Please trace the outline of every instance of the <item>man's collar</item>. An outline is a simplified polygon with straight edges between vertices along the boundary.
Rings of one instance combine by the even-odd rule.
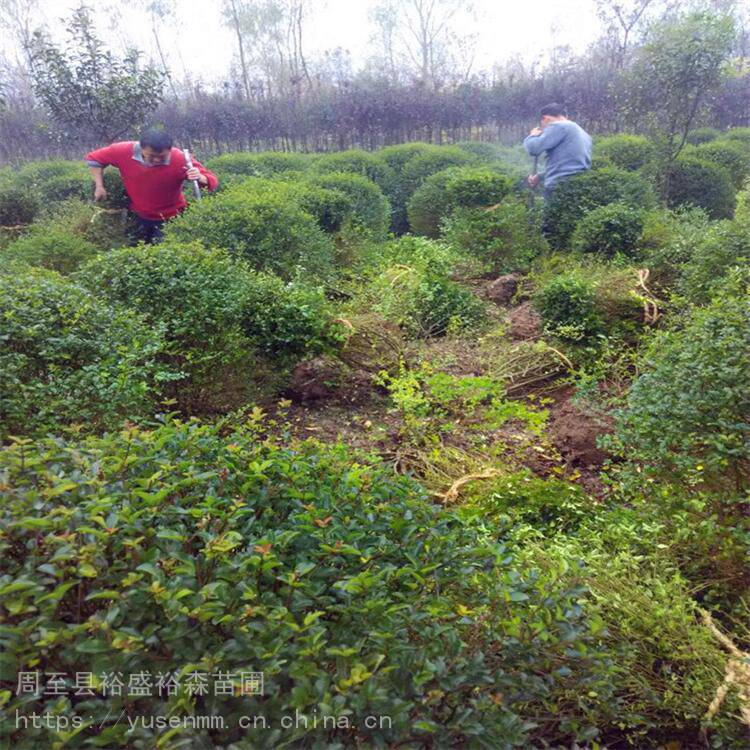
[[[139,142],[135,140],[133,147],[133,153],[132,158],[147,167],[161,166],[165,166],[170,164],[171,158],[171,148],[169,154],[166,159],[162,164],[155,165],[146,163],[143,158],[142,149]]]

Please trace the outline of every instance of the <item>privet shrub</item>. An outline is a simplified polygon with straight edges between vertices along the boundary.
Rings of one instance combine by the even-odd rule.
[[[162,329],[169,345],[165,358],[171,369],[182,377],[171,384],[169,392],[183,408],[195,411],[201,410],[200,398],[223,371],[244,372],[246,380],[250,375],[250,344],[242,328],[244,309],[244,281],[251,274],[244,266],[231,258],[225,251],[204,249],[199,243],[187,244],[166,243],[123,248],[102,255],[82,267],[76,277],[93,291],[113,303],[122,304],[139,312],[153,325]]]
[[[344,223],[353,213],[353,202],[345,192],[335,189],[328,189],[317,185],[307,184],[299,184],[290,187],[288,194],[290,199],[295,199],[301,209],[314,217],[319,227],[325,232],[331,234],[339,231]]]
[[[634,255],[644,226],[644,219],[641,211],[622,203],[612,203],[592,210],[579,221],[571,239],[571,247],[582,252],[596,253],[610,258],[618,253],[628,256]]]
[[[658,557],[645,545],[639,550],[641,538],[664,549],[672,539],[655,537],[651,530],[662,521],[653,510],[657,499],[649,499],[646,520],[640,523],[620,508],[580,532],[541,537],[538,533],[517,546],[517,554],[528,564],[563,570],[570,581],[585,579],[587,604],[600,620],[603,645],[612,658],[613,694],[598,704],[590,720],[600,731],[598,738],[603,747],[625,746],[634,748],[665,747],[675,736],[696,737],[707,730],[713,747],[739,750],[743,744],[741,723],[735,719],[738,703],[732,690],[718,715],[706,723],[705,717],[726,666],[726,653],[701,620],[691,592],[692,587],[675,564]],[[585,516],[571,487],[567,495],[562,488],[552,496],[560,497],[560,509],[580,524],[592,516],[596,505],[590,500]],[[628,535],[631,529],[643,536],[634,542]],[[520,501],[527,494],[519,488]]]
[[[567,244],[577,224],[584,215],[595,208],[612,203],[619,202],[636,208],[645,209],[653,207],[656,203],[654,194],[648,182],[639,175],[614,167],[604,167],[600,169],[587,171],[573,176],[560,182],[553,191],[550,199],[546,202],[544,222],[549,241],[556,248],[562,248]]]
[[[73,421],[87,430],[117,427],[123,419],[148,415],[158,391],[158,381],[169,373],[156,362],[165,345],[160,327],[147,324],[133,312],[109,305],[79,286],[51,271],[33,269],[0,276],[0,316],[3,344],[0,348],[0,440],[10,435],[38,434],[49,430],[56,431]]]
[[[499,203],[510,193],[512,186],[511,179],[488,168],[472,167],[452,167],[428,177],[409,199],[407,209],[410,227],[414,232],[430,237],[437,237],[440,233],[440,222],[457,208],[468,207],[491,206]]]
[[[496,273],[527,269],[530,261],[546,248],[546,244],[537,225],[532,219],[525,204],[517,200],[508,199],[493,207],[458,209],[444,222],[443,236],[446,241],[467,254],[479,260],[483,266],[485,272]]]
[[[123,303],[138,310],[152,323],[163,328],[169,345],[167,360],[172,370],[182,373],[182,379],[174,383],[170,391],[182,407],[191,411],[202,411],[209,407],[224,408],[240,403],[254,384],[255,352],[282,365],[293,363],[306,354],[315,354],[332,349],[337,340],[326,301],[321,290],[296,284],[286,284],[276,277],[252,271],[246,264],[231,257],[225,251],[205,249],[197,243],[183,245],[168,241],[159,245],[125,248],[100,256],[79,272],[82,282],[114,302]]]
[[[37,220],[30,232],[35,233],[67,234],[78,237],[94,245],[101,250],[107,250],[124,245],[128,242],[127,233],[128,224],[122,211],[103,211],[90,201],[84,202],[78,199],[70,199],[50,205],[43,220]]]
[[[92,181],[88,167],[83,161],[50,160],[44,161],[32,162],[22,167],[17,174],[18,185],[37,194],[44,205],[72,198],[83,200],[90,199],[93,192]]]
[[[49,439],[30,446],[15,445],[0,453],[0,473],[9,486],[2,512],[0,585],[5,605],[4,661],[11,674],[48,663],[66,675],[81,671],[133,674],[174,674],[175,694],[155,687],[137,701],[138,716],[205,715],[206,710],[224,718],[224,727],[173,729],[172,741],[226,747],[250,743],[255,748],[361,746],[512,747],[584,743],[598,733],[586,717],[612,694],[610,668],[598,650],[599,624],[587,621],[584,590],[557,567],[516,569],[511,555],[483,527],[435,504],[420,485],[340,445],[327,448],[307,441],[289,449],[261,440],[254,430],[169,422],[148,432],[133,428],[81,443]],[[66,716],[84,724],[69,746],[153,747],[165,734],[152,726],[113,721],[133,700],[126,691],[94,689],[94,696],[66,704]],[[10,694],[9,714],[54,713],[60,696]],[[30,722],[10,731],[18,750],[52,746],[55,734]],[[263,672],[263,693],[241,678],[248,672]],[[197,675],[207,677],[206,695],[190,694]],[[240,716],[262,716],[266,723],[242,727]],[[283,727],[282,716],[307,716]],[[368,725],[366,716],[390,718]]]
[[[659,333],[645,355],[642,373],[633,384],[628,397],[627,408],[619,414],[617,430],[619,451],[629,463],[640,466],[647,474],[681,484],[740,492],[750,487],[750,399],[750,358],[750,295],[744,289],[742,293],[719,296],[705,308],[695,308],[683,330],[664,331]]]
[[[66,274],[71,273],[83,262],[93,257],[99,250],[95,245],[84,238],[58,228],[43,227],[35,228],[8,246],[2,253],[2,259],[19,261],[35,266],[39,266]]]
[[[656,209],[644,213],[644,225],[639,244],[639,253],[644,267],[648,268],[650,273],[649,284],[664,287],[673,287],[682,272],[683,267],[691,257],[702,238],[709,230],[712,223],[703,210],[690,207],[682,207],[674,210],[664,209]]]
[[[698,145],[710,142],[720,137],[723,134],[718,129],[710,127],[702,127],[690,131],[687,136],[687,143],[694,145]]]
[[[376,240],[385,238],[389,229],[391,211],[389,202],[379,187],[372,181],[358,174],[339,172],[332,172],[314,178],[314,183],[330,190],[335,190],[344,194],[350,199],[352,211],[352,220],[358,225],[367,229],[371,234],[372,238]]]
[[[709,301],[723,286],[729,273],[735,268],[747,269],[750,265],[750,227],[739,222],[726,220],[712,223],[703,235],[696,238],[691,256],[682,268],[677,288],[679,292],[691,302],[699,304]]]
[[[344,151],[316,156],[312,166],[312,170],[319,173],[349,173],[360,174],[381,187],[387,185],[392,176],[389,166],[374,154],[358,149],[353,149]]]
[[[436,271],[412,266],[397,265],[383,270],[373,281],[368,289],[373,309],[385,318],[399,326],[409,336],[420,338],[440,336],[448,332],[456,332],[482,324],[486,315],[485,305],[467,288],[449,279]]]
[[[740,189],[750,174],[750,150],[747,145],[739,140],[722,139],[706,143],[694,149],[691,153],[698,159],[716,164],[724,168],[728,171],[733,184],[736,189]]]
[[[734,192],[729,172],[724,168],[714,163],[705,161],[690,156],[686,156],[678,159],[673,163],[668,182],[666,198],[669,206],[674,207],[687,204],[705,209],[709,216],[714,219],[731,217],[734,207]]]
[[[220,178],[224,175],[237,174],[252,176],[269,177],[288,171],[304,171],[309,163],[309,157],[300,153],[268,152],[262,153],[254,153],[240,152],[238,153],[228,153],[209,159],[206,163],[207,168],[216,173]]]
[[[121,178],[119,170],[110,167],[103,170],[103,180],[105,188],[107,192],[107,198],[98,205],[108,209],[120,209],[129,207],[130,200]],[[93,181],[89,179],[89,188],[87,198],[91,199],[93,195]]]
[[[0,188],[0,226],[8,227],[29,224],[33,222],[40,208],[39,200],[33,192],[19,187],[9,186]]]
[[[627,134],[619,134],[598,139],[595,146],[596,155],[608,161],[615,167],[629,171],[637,171],[646,165],[654,156],[655,150],[653,145],[646,137]]]
[[[538,290],[534,298],[534,303],[544,322],[546,331],[560,338],[575,341],[593,338],[605,332],[605,320],[597,307],[595,283],[576,271],[556,276]]]
[[[255,269],[274,272],[285,278],[292,278],[300,269],[311,275],[324,276],[332,274],[335,249],[331,239],[325,235],[311,215],[287,200],[285,196],[254,195],[242,190],[242,184],[219,195],[195,204],[167,225],[165,236],[180,241],[200,240],[208,246],[223,248],[248,260]]]
[[[745,143],[746,145],[750,145],[750,127],[738,127],[734,128],[731,128],[724,134],[726,138],[733,140],[738,140]]]

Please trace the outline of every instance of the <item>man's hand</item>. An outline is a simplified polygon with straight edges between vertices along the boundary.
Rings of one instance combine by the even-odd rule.
[[[540,183],[540,177],[537,173],[533,175],[529,175],[527,179],[528,184],[533,188],[537,187]]]
[[[529,135],[532,136],[540,136],[543,132],[542,128],[538,127],[535,127],[530,131]]]
[[[94,194],[94,201],[102,201],[107,199],[108,195],[106,190],[103,185],[95,185]]]
[[[189,168],[186,173],[186,180],[196,180],[202,185],[208,185],[208,179],[203,175],[200,172],[196,167]]]

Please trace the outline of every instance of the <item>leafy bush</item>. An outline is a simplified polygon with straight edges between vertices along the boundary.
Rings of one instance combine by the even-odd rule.
[[[331,189],[311,184],[301,184],[293,187],[288,194],[290,199],[294,199],[302,210],[315,217],[319,227],[325,232],[331,234],[339,231],[344,223],[353,213],[353,202],[343,190]]]
[[[737,140],[745,143],[746,145],[750,143],[750,127],[734,127],[736,128],[731,128],[725,133],[725,137],[732,140]]]
[[[750,174],[750,154],[747,145],[738,140],[722,139],[710,142],[697,147],[690,153],[698,159],[716,164],[728,171],[733,184],[736,189],[740,189]]]
[[[386,319],[400,326],[407,335],[415,337],[443,336],[446,332],[466,329],[481,323],[485,317],[485,305],[467,288],[450,280],[436,270],[401,264],[383,269],[370,283],[367,292],[371,307]]]
[[[694,145],[698,145],[710,142],[718,138],[723,134],[718,129],[710,127],[702,127],[690,131],[687,136],[687,143]]]
[[[615,167],[629,171],[637,171],[646,165],[655,155],[655,150],[653,145],[646,137],[627,134],[619,134],[599,139],[595,145],[596,155],[606,160]]]
[[[546,201],[544,223],[549,241],[556,248],[563,248],[569,240],[577,224],[584,215],[595,208],[617,202],[636,208],[647,209],[655,206],[655,197],[649,183],[639,175],[613,167],[606,167],[599,169],[586,171],[564,180],[553,190],[550,200]]]
[[[237,152],[239,153],[228,153],[209,159],[206,163],[206,167],[220,176],[232,174],[265,177],[272,177],[287,171],[304,171],[309,163],[309,157],[299,153],[273,152],[257,153]]]
[[[664,747],[676,736],[695,737],[707,730],[713,747],[740,749],[744,742],[741,725],[733,716],[739,702],[731,692],[719,715],[708,722],[704,718],[723,676],[727,656],[700,618],[689,584],[675,564],[640,542],[645,539],[666,549],[668,540],[653,536],[653,527],[659,525],[652,498],[643,522],[634,522],[631,514],[619,508],[609,513],[598,513],[592,500],[587,515],[596,519],[582,532],[543,537],[533,532],[516,547],[520,558],[543,569],[565,570],[569,582],[585,580],[588,591],[586,603],[600,623],[602,643],[612,659],[614,693],[598,703],[588,720],[598,727],[601,746]],[[561,488],[559,504],[581,522],[580,508],[572,491],[567,498]],[[630,531],[643,535],[633,541]]]
[[[163,329],[169,345],[166,357],[171,369],[182,374],[182,379],[174,383],[170,393],[184,409],[194,412],[237,405],[245,400],[251,387],[255,385],[253,368],[259,367],[255,353],[274,360],[278,366],[293,363],[305,355],[333,349],[337,340],[326,301],[321,291],[298,284],[286,284],[276,277],[251,271],[247,265],[232,258],[225,251],[205,249],[197,243],[184,245],[167,242],[159,245],[125,248],[100,256],[82,269],[79,275],[84,284],[113,301],[137,309],[147,320]]]
[[[122,181],[119,170],[112,168],[108,168],[103,171],[103,180],[105,188],[107,192],[107,198],[99,204],[104,208],[113,209],[120,209],[129,207],[130,199]],[[93,187],[90,179],[89,189],[86,197],[90,199],[93,193]]]
[[[245,191],[239,185],[219,195],[195,204],[167,225],[165,236],[180,241],[200,240],[206,245],[225,249],[248,260],[255,269],[274,272],[285,278],[291,278],[301,269],[312,275],[327,276],[333,272],[334,247],[330,238],[325,235],[311,215],[289,201],[283,195],[253,194]]]
[[[673,163],[669,178],[666,198],[669,206],[673,207],[688,204],[705,209],[709,216],[714,219],[731,217],[734,207],[734,192],[729,172],[724,168],[713,163],[687,156],[678,159]]]
[[[610,258],[618,253],[628,256],[634,255],[644,226],[643,212],[621,203],[613,203],[591,210],[578,223],[571,239],[571,247],[583,252],[600,254]]]
[[[527,468],[519,471],[495,478],[468,488],[460,510],[461,514],[469,517],[482,518],[501,527],[508,524],[527,524],[543,532],[572,532],[589,516],[591,502],[581,488],[567,481],[551,478],[535,477]]]
[[[66,274],[71,273],[83,262],[93,257],[98,251],[96,245],[81,237],[60,229],[48,229],[44,227],[38,230],[35,226],[32,230],[8,246],[2,253],[3,259],[20,261],[33,266],[39,266]]]
[[[389,228],[391,211],[389,202],[379,187],[370,180],[358,174],[332,172],[315,178],[314,183],[330,190],[335,190],[344,194],[350,199],[354,221],[361,226],[369,230],[373,239],[384,239]]]
[[[155,362],[164,349],[162,332],[158,326],[149,326],[132,312],[108,305],[82,288],[51,271],[32,269],[0,276],[0,315],[3,343],[0,354],[0,438],[6,439],[8,435],[39,434],[75,422],[87,430],[115,427],[126,417],[134,418],[148,413],[158,390],[158,381],[169,373]]]
[[[510,193],[512,186],[511,179],[488,168],[471,167],[452,167],[428,177],[409,199],[407,206],[407,212],[411,229],[417,233],[430,237],[437,237],[440,233],[440,222],[457,208],[468,207],[491,206],[499,203]]]
[[[193,422],[165,424],[147,432],[133,428],[78,444],[51,439],[31,445],[15,445],[0,453],[0,471],[10,486],[2,511],[2,590],[5,606],[4,661],[11,673],[50,663],[65,676],[78,671],[137,674],[174,676],[175,692],[154,688],[138,699],[97,685],[86,700],[66,703],[67,717],[82,719],[82,730],[66,741],[70,746],[143,747],[168,742],[152,727],[113,721],[129,704],[142,716],[190,716],[209,713],[224,717],[225,727],[172,729],[171,741],[270,748],[286,743],[295,747],[416,745],[505,747],[584,742],[597,733],[586,718],[595,703],[607,703],[610,668],[597,652],[598,623],[587,623],[582,587],[559,570],[514,567],[512,558],[482,527],[436,505],[419,485],[340,445],[327,448],[307,442],[286,449],[260,439],[254,429],[235,430]],[[14,746],[22,750],[51,745],[60,734],[30,724],[10,730]],[[55,712],[60,696],[13,695],[5,708],[12,714]],[[309,718],[280,729],[281,717],[297,712]],[[262,691],[241,673],[263,672]],[[264,717],[263,725],[242,726],[242,715]],[[189,689],[206,674],[207,694]],[[369,725],[366,716],[389,718]]]
[[[373,257],[369,258],[370,266],[365,269],[365,274],[374,277],[381,273],[384,268],[400,265],[415,268],[422,272],[431,272],[446,276],[450,275],[463,260],[462,256],[453,247],[442,241],[429,239],[408,234],[385,243],[373,245]]]
[[[649,284],[665,287],[673,287],[680,275],[684,265],[689,261],[702,237],[708,232],[712,223],[703,210],[689,207],[682,207],[674,210],[664,209],[653,210],[644,213],[644,224],[639,244],[639,254],[645,267],[650,271]]]
[[[735,295],[721,295],[705,308],[695,309],[683,329],[659,332],[646,354],[642,373],[631,388],[626,409],[619,416],[617,432],[619,451],[626,460],[649,474],[680,484],[739,491],[750,487],[750,402],[747,397],[750,392],[750,298],[746,292]]]
[[[605,329],[604,319],[597,307],[594,283],[579,273],[572,272],[560,275],[551,280],[536,293],[534,303],[545,324],[545,330],[559,337],[573,341],[595,337],[603,333]]]
[[[728,273],[735,267],[746,268],[750,267],[750,226],[737,221],[727,221],[710,222],[703,233],[694,238],[692,245],[692,252],[681,268],[677,289],[684,297],[696,304],[708,302],[724,285]]]
[[[509,199],[500,204],[487,208],[457,209],[444,223],[443,236],[446,241],[467,254],[478,259],[483,265],[485,271],[491,273],[501,273],[518,270],[526,270],[531,260],[546,248],[546,244],[526,205],[516,200]]]
[[[33,222],[40,208],[39,201],[33,192],[18,187],[10,186],[0,188],[0,226],[8,227],[29,224]]]
[[[88,168],[83,161],[50,160],[44,161],[32,162],[22,167],[17,174],[18,185],[37,194],[44,205],[53,202],[61,201],[71,198],[76,198],[82,200],[90,199],[93,193],[92,182]]]
[[[351,173],[358,174],[372,181],[381,188],[387,184],[392,175],[389,166],[375,155],[359,149],[352,149],[344,151],[321,155],[316,158],[313,164],[313,170],[319,173]]]

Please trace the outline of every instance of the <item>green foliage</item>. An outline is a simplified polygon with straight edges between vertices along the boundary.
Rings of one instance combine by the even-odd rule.
[[[750,268],[750,226],[737,221],[719,221],[710,223],[703,233],[694,238],[691,254],[680,270],[680,277],[676,287],[680,294],[693,303],[699,304],[707,302],[725,286],[727,276],[733,268]]]
[[[0,276],[0,316],[3,346],[0,350],[0,438],[7,439],[8,435],[36,434],[59,429],[70,423],[79,423],[85,430],[115,427],[125,418],[148,414],[158,389],[158,381],[170,374],[155,361],[164,349],[162,330],[157,326],[149,326],[132,312],[108,305],[73,283],[51,271],[30,269]]]
[[[373,301],[373,309],[387,319],[401,327],[408,336],[423,338],[438,336],[474,327],[482,323],[486,313],[484,304],[467,288],[433,271],[398,265],[386,269],[370,283],[368,291]]]
[[[595,146],[596,156],[604,159],[615,167],[629,171],[636,171],[644,167],[655,155],[655,149],[653,145],[646,137],[628,134],[618,134],[597,140]]]
[[[581,173],[562,181],[553,191],[550,199],[546,202],[544,222],[550,243],[558,249],[566,246],[577,224],[584,215],[595,208],[617,202],[639,209],[647,209],[655,206],[655,197],[649,184],[639,175],[613,167],[606,167]]]
[[[395,411],[399,414],[402,420],[401,436],[417,447],[434,447],[440,444],[442,438],[455,430],[457,424],[462,423],[474,430],[495,430],[514,420],[536,435],[540,435],[546,423],[547,412],[532,410],[521,402],[506,399],[503,383],[491,376],[481,375],[458,376],[436,370],[429,364],[423,362],[418,368],[408,369],[402,366],[397,374],[379,372],[378,383],[386,387]]]
[[[93,257],[99,250],[92,242],[61,229],[49,229],[43,226],[39,229],[35,226],[32,230],[8,246],[2,253],[3,259],[18,261],[34,266],[39,266],[66,274],[71,273],[83,262]]]
[[[644,213],[644,224],[639,244],[639,254],[645,267],[649,269],[650,275],[649,284],[654,284],[658,287],[673,287],[682,273],[683,266],[688,262],[701,240],[709,230],[711,223],[703,210],[689,207],[681,207],[675,210],[663,209],[652,210]]]
[[[344,151],[321,155],[317,156],[312,165],[313,170],[319,173],[351,173],[358,174],[370,180],[382,188],[393,178],[389,166],[375,155],[359,149],[352,149]]]
[[[634,255],[640,239],[644,224],[643,213],[625,204],[613,203],[591,210],[578,223],[571,239],[571,247],[576,250],[588,253],[596,253],[609,258],[619,253],[629,257]]]
[[[531,260],[547,248],[537,225],[525,204],[517,200],[508,199],[500,204],[485,208],[474,208],[458,209],[444,222],[443,235],[446,241],[468,255],[479,260],[485,272],[498,273],[527,269]]]
[[[627,95],[630,101],[630,114],[644,125],[656,146],[662,170],[667,170],[682,148],[684,137],[691,129],[702,109],[721,82],[724,65],[731,54],[734,34],[733,22],[731,16],[708,12],[690,12],[652,25],[645,43],[637,51],[626,82]]]
[[[547,739],[573,744],[597,734],[586,718],[595,702],[607,703],[610,667],[598,656],[598,623],[587,623],[583,587],[560,570],[514,567],[512,556],[482,527],[434,504],[421,487],[341,445],[326,448],[307,442],[286,449],[260,439],[255,430],[170,421],[147,432],[134,428],[77,444],[51,438],[32,445],[15,444],[0,454],[0,471],[9,488],[2,509],[2,572],[4,663],[10,674],[50,662],[61,672],[156,673],[175,675],[178,688],[174,695],[154,690],[138,701],[138,715],[188,717],[210,711],[225,718],[224,729],[175,729],[170,741],[257,748],[348,746],[354,734],[366,746],[410,745],[519,747],[543,745]],[[63,700],[68,718],[82,717],[85,727],[65,742],[73,748],[96,744],[113,748],[170,743],[153,729],[111,721],[129,705],[126,694],[96,692],[84,701]],[[14,745],[22,750],[51,745],[59,735],[30,725],[12,730]],[[54,711],[59,696],[10,696],[9,714]],[[242,688],[240,672],[264,672],[263,696]],[[208,674],[208,696],[190,695],[192,673]],[[233,696],[213,690],[218,671],[238,687]],[[279,720],[296,712],[311,719],[282,729]],[[264,716],[266,728],[240,726],[242,716]],[[365,716],[388,716],[387,725],[366,726]],[[336,717],[335,726],[321,724],[323,715]],[[554,727],[544,720],[554,712]]]
[[[239,152],[237,153],[228,153],[209,159],[206,163],[207,168],[214,172],[220,177],[237,174],[250,176],[267,177],[273,177],[288,171],[304,171],[309,163],[309,157],[299,153],[273,152],[257,153]]]
[[[735,198],[730,174],[726,169],[714,163],[697,159],[691,156],[685,156],[675,161],[671,167],[667,190],[666,199],[669,206],[691,205],[705,209],[710,218],[731,218],[734,208]]]
[[[724,138],[700,145],[692,152],[698,159],[716,164],[726,169],[729,173],[733,184],[736,189],[740,189],[750,174],[750,153],[747,145],[738,140],[732,140]]]
[[[282,366],[294,363],[303,356],[333,349],[337,340],[326,301],[321,291],[298,284],[286,284],[276,277],[254,271],[222,250],[206,250],[197,243],[181,245],[170,241],[156,246],[139,245],[102,255],[84,267],[79,274],[81,281],[113,302],[124,304],[139,311],[152,324],[163,329],[169,346],[165,357],[171,369],[183,375],[172,385],[170,395],[178,400],[181,407],[193,412],[239,405],[253,385],[258,354]]]
[[[379,153],[386,162],[395,164],[393,175],[386,184],[385,191],[391,203],[393,213],[392,220],[392,230],[401,234],[408,230],[407,202],[421,184],[431,175],[453,166],[464,166],[476,163],[478,158],[457,147],[451,146],[437,146],[426,144],[404,144],[399,147],[395,146],[385,148]]]
[[[497,477],[468,489],[466,500],[459,511],[468,517],[483,518],[502,527],[509,524],[527,524],[543,532],[569,532],[575,530],[589,514],[591,502],[581,488],[567,481],[551,478],[541,478],[525,469]]]
[[[35,31],[28,50],[31,60],[31,71],[35,92],[58,122],[68,127],[94,133],[97,138],[110,143],[136,127],[141,126],[161,101],[163,94],[164,73],[152,65],[142,67],[139,63],[140,52],[130,48],[121,60],[105,48],[104,43],[96,36],[91,10],[81,4],[73,13],[67,29],[69,42],[61,48],[43,31]]]
[[[390,223],[391,208],[388,200],[378,186],[370,180],[358,174],[339,172],[333,172],[314,178],[314,183],[324,188],[341,192],[349,198],[351,205],[353,221],[358,225],[367,229],[374,240],[385,239]]]
[[[76,277],[94,293],[104,296],[111,303],[124,305],[139,312],[154,326],[163,330],[168,346],[165,356],[171,370],[181,374],[181,379],[173,383],[171,396],[179,398],[181,406],[199,409],[195,404],[202,390],[214,381],[221,368],[242,370],[247,367],[249,345],[242,329],[243,307],[243,277],[250,273],[224,251],[204,249],[200,244],[182,245],[168,243],[123,248],[101,255],[84,266]]]
[[[311,184],[295,185],[289,192],[290,199],[295,199],[301,209],[314,217],[318,225],[324,232],[331,234],[340,231],[344,223],[353,213],[353,202],[345,192],[337,189],[331,189]]]
[[[697,146],[701,144],[708,143],[718,138],[723,134],[718,129],[710,127],[702,127],[691,130],[687,135],[686,142],[689,144]]]
[[[750,127],[738,127],[734,128],[730,128],[725,134],[725,137],[732,140],[738,140],[745,143],[746,145],[750,144]]]
[[[574,271],[566,274],[559,275],[551,280],[536,293],[534,303],[544,321],[546,330],[557,337],[574,341],[596,337],[604,332],[605,327],[604,320],[596,305],[595,283],[580,273]]]
[[[499,203],[510,193],[512,186],[510,178],[488,168],[474,167],[452,167],[429,176],[408,200],[407,212],[411,229],[415,232],[430,237],[437,237],[440,233],[441,222],[457,208],[491,206]]]
[[[166,226],[165,236],[180,241],[200,240],[206,245],[225,249],[248,260],[256,270],[270,271],[289,279],[301,271],[321,277],[329,276],[333,272],[334,247],[330,238],[325,235],[313,217],[282,195],[246,191],[241,184],[212,198],[196,203]]]
[[[746,291],[732,295],[720,295],[708,307],[695,309],[682,330],[662,331],[655,339],[645,355],[642,373],[631,388],[627,408],[618,416],[617,447],[623,458],[651,476],[665,478],[680,485],[737,491],[749,488],[750,466],[750,403],[748,399],[750,388],[750,299]]]
[[[256,349],[272,360],[277,365],[289,365],[304,357],[335,351],[343,340],[342,331],[333,324],[333,312],[321,288],[298,282],[286,282],[270,274],[255,273],[243,279],[243,313],[242,324],[245,333]]]
[[[74,198],[82,200],[90,199],[93,192],[91,178],[88,169],[84,163],[60,160],[34,162],[24,165],[19,171],[17,176],[18,184],[24,188],[33,191],[37,194],[44,205],[53,202]]]
[[[107,198],[99,204],[104,208],[113,209],[128,208],[130,200],[121,178],[119,171],[113,168],[107,168],[103,170],[103,178],[104,186],[107,192]],[[92,193],[92,189],[89,185],[88,198]]]
[[[0,188],[0,226],[6,227],[29,224],[35,219],[40,207],[38,197],[31,192],[19,187],[9,186]]]
[[[599,728],[602,746],[665,747],[677,736],[694,737],[707,728],[713,747],[740,749],[744,743],[741,726],[732,716],[738,701],[731,692],[719,716],[706,723],[704,717],[723,678],[727,655],[699,618],[690,585],[676,565],[662,554],[670,539],[655,535],[654,502],[648,503],[643,520],[637,520],[624,508],[601,514],[592,501],[588,515],[594,518],[587,525],[572,489],[568,497],[560,487],[560,509],[574,521],[582,522],[588,527],[572,534],[543,537],[534,533],[517,545],[519,555],[526,561],[543,569],[563,570],[569,582],[585,580],[588,588],[587,605],[599,623],[602,642],[612,661],[613,694],[598,703],[588,719]]]

